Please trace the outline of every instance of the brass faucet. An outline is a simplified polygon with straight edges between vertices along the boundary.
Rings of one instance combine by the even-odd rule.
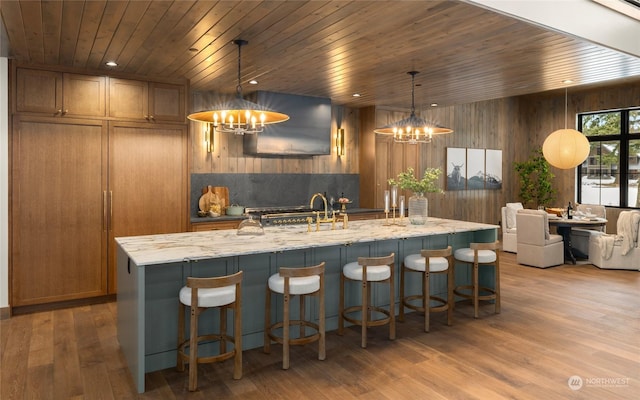
[[[316,211],[316,231],[320,231],[320,223],[332,223],[332,230],[336,229],[335,228],[335,224],[336,220],[335,211],[332,210],[332,216],[329,218],[327,200],[325,196],[321,193],[317,193],[312,196],[310,203],[310,208],[313,209],[314,200],[319,197],[323,200],[324,210],[324,218],[320,217],[320,211]],[[311,218],[308,218],[308,231],[311,231]]]
[[[319,216],[319,212],[317,212],[318,219],[322,222],[331,222],[328,217],[328,211],[327,200],[325,196],[321,193],[317,193],[312,196],[312,197],[310,201],[310,208],[313,209],[314,201],[317,197],[319,197],[323,200],[324,210],[324,220],[320,220]]]

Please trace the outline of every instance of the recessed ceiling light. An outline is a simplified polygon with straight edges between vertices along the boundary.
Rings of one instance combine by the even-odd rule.
[[[114,61],[109,61],[104,64],[108,65],[106,66],[115,67],[119,65]]]
[[[562,81],[562,83],[567,84],[573,83],[573,80],[569,79],[566,79]]]
[[[198,48],[192,47],[188,49],[190,52],[197,52],[200,50],[196,49]]]
[[[361,97],[361,94],[357,93],[355,93],[351,96],[354,97]]]
[[[438,105],[438,103],[431,103],[430,106],[433,107],[437,107]]]
[[[254,85],[258,84],[258,81],[254,79],[251,80],[247,83]]]

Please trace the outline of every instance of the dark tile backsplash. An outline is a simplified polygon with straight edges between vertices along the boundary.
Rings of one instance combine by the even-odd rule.
[[[202,189],[208,186],[225,186],[229,188],[230,203],[250,207],[264,207],[309,205],[310,198],[315,193],[326,193],[327,201],[332,195],[336,200],[343,194],[353,202],[350,207],[359,208],[359,174],[228,174],[208,173],[206,174],[191,174],[191,215],[196,217],[198,209],[198,202],[202,194]],[[318,199],[315,207],[320,207]]]

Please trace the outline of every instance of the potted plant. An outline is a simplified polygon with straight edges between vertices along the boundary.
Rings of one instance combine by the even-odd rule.
[[[514,167],[519,176],[520,182],[520,189],[519,196],[522,202],[525,207],[545,207],[555,201],[557,192],[552,185],[552,181],[555,176],[550,169],[550,165],[544,157],[541,148],[533,150],[528,160],[521,162],[514,162]]]
[[[439,168],[429,168],[425,169],[422,180],[415,176],[413,168],[408,168],[406,172],[401,172],[396,179],[392,178],[388,180],[389,185],[393,186],[397,185],[404,190],[409,190],[413,192],[413,196],[409,197],[409,211],[408,215],[410,223],[420,225],[425,224],[428,216],[428,199],[423,195],[426,193],[444,193],[436,184],[437,181],[442,172]]]

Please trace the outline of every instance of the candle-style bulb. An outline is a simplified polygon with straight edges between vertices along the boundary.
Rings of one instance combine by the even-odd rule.
[[[389,208],[390,194],[389,190],[385,190],[384,193],[384,212],[387,213],[389,212]]]

